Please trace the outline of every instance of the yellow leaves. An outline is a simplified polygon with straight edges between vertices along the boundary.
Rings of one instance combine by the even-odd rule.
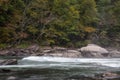
[[[35,27],[31,26],[29,26],[28,29],[29,32],[33,34],[36,34],[38,31],[39,30]]]
[[[38,16],[39,15],[35,12],[31,12],[31,14],[30,14],[33,18],[37,18]]]
[[[51,39],[47,39],[48,44],[51,45],[49,44],[54,44],[55,42],[55,41]]]
[[[71,17],[78,18],[79,18],[79,12],[74,6],[70,6],[69,8],[72,15],[71,16]]]
[[[86,32],[91,33],[96,31],[96,29],[92,27],[85,27],[84,30]]]

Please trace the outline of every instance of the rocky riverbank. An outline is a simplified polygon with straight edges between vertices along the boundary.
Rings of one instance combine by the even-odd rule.
[[[0,56],[3,57],[9,56],[16,57],[20,57],[22,58],[28,56],[45,56],[62,57],[79,58],[120,58],[120,52],[119,50],[110,48],[106,49],[94,44],[88,44],[87,46],[80,48],[74,49],[59,47],[53,47],[55,48],[47,47],[40,47],[37,45],[32,45],[27,48],[23,49],[17,48],[13,48],[6,50],[1,50],[0,52]],[[116,73],[108,72],[104,72],[106,73],[96,74],[94,76],[80,75],[79,76],[73,75],[65,79],[66,80],[120,80],[120,75]],[[17,65],[17,59],[4,59],[6,60],[0,59],[0,65]],[[9,69],[0,69],[0,73],[5,73],[16,72]],[[14,76],[10,76],[9,75],[8,80],[16,80],[18,79]]]
[[[96,74],[92,76],[84,75],[74,75],[70,77],[67,79],[65,80],[120,80],[120,75],[119,75],[115,73],[110,72],[106,72],[104,73]]]
[[[74,49],[59,47],[53,47],[55,48],[47,47],[41,47],[37,45],[32,45],[27,48],[23,49],[17,48],[13,48],[5,50],[1,50],[0,52],[0,56],[2,57],[9,56],[16,57],[20,57],[22,58],[28,56],[49,56],[62,57],[79,58],[120,58],[120,53],[119,49],[108,48],[106,49],[97,45],[93,44],[88,44],[87,46],[80,48]],[[120,75],[116,73],[108,72],[104,72],[106,73],[96,74],[93,76],[80,75],[78,76],[75,75],[71,76],[65,80],[120,80]],[[17,59],[6,59],[4,60],[0,60],[0,65],[17,65]],[[14,72],[14,71],[7,69],[0,69],[0,73],[5,73]],[[16,79],[13,75],[11,78],[11,76],[7,79],[15,78],[12,80],[16,80]]]
[[[0,56],[2,57],[9,56],[19,57],[23,58],[21,57],[32,56],[48,56],[59,57],[63,57],[78,58],[120,58],[120,52],[119,50],[110,48],[106,49],[94,44],[88,44],[87,46],[80,48],[74,49],[59,47],[53,47],[55,48],[47,47],[41,47],[37,45],[32,45],[27,48],[23,49],[17,48],[13,48],[5,50],[1,50],[0,52]],[[0,65],[17,64],[17,60],[13,59],[8,59],[10,60],[2,60],[0,61]]]
[[[0,52],[0,56],[18,56],[18,57],[22,56],[24,57],[33,55],[36,56],[51,56],[66,57],[79,58],[83,57],[84,59],[84,57],[95,58],[104,58],[108,57],[113,58],[120,58],[120,51],[118,49],[114,49],[110,48],[106,49],[94,44],[88,44],[87,46],[80,48],[74,49],[59,47],[53,47],[55,48],[47,47],[41,47],[37,45],[32,45],[27,48],[23,49],[19,48],[13,48],[5,50],[1,50]]]

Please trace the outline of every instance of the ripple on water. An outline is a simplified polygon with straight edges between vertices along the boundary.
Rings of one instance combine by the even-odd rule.
[[[0,66],[0,69],[9,69],[13,70],[13,72],[7,73],[0,73],[0,80],[5,80],[11,76],[15,75],[13,76],[19,79],[17,80],[63,80],[73,75],[79,75],[83,74],[92,76],[93,75],[97,73],[100,73],[108,71],[112,71],[116,72],[117,70],[119,73],[120,69],[120,59],[118,58],[105,59],[87,58],[70,58],[52,57],[41,57],[31,56],[33,57],[29,57],[23,58],[23,59],[19,61],[19,65],[12,65]]]

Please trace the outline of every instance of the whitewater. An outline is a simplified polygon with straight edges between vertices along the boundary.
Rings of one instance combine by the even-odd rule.
[[[18,65],[4,65],[0,66],[0,68],[58,68],[56,67],[61,68],[77,68],[86,67],[88,68],[93,67],[97,67],[101,68],[105,67],[110,68],[120,68],[120,58],[73,58],[59,57],[43,56],[28,56],[30,57],[26,57],[18,61]]]

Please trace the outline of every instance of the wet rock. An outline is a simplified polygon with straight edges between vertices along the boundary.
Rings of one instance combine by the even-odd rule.
[[[13,50],[9,50],[9,52],[5,55],[8,56],[16,56],[18,52],[19,51]]]
[[[79,51],[75,50],[66,50],[64,51],[57,51],[49,53],[45,53],[44,56],[48,56],[59,57],[63,57],[76,58],[81,57],[81,53]]]
[[[4,60],[0,62],[0,65],[16,65],[17,64],[17,60],[15,59],[11,59],[7,60]]]
[[[67,79],[64,80],[100,80],[102,80],[98,78],[96,79],[96,78],[92,76],[82,75],[74,75],[72,76]]]
[[[65,57],[70,57],[75,58],[84,57],[97,58],[110,57],[119,58],[120,56],[120,51],[116,50],[112,48],[108,49],[107,47],[108,50],[106,50],[106,49],[94,44],[88,44],[88,46],[84,47],[81,48],[77,50],[75,49],[69,49],[62,47],[53,47],[55,48],[47,47],[41,47],[40,49],[39,45],[35,44],[33,45],[32,45],[25,49],[16,48],[12,48],[7,50],[1,50],[0,52],[0,56],[17,56],[22,57],[34,55],[35,56],[44,56],[42,55],[50,56]]]
[[[64,55],[61,53],[52,53],[48,54],[44,54],[44,56],[49,56],[58,57],[62,57]]]
[[[79,50],[83,52],[85,52],[83,51],[87,52],[100,53],[108,53],[108,51],[106,49],[94,44],[89,44],[85,47],[83,47]]]
[[[52,50],[44,50],[43,53],[55,53],[55,50],[51,49]]]
[[[45,53],[37,52],[38,53],[31,54],[31,56],[44,56]]]
[[[10,50],[1,50],[0,52],[0,56],[2,56],[6,55],[9,51]]]
[[[81,52],[81,53],[83,57],[92,58],[103,58],[104,56],[100,53],[94,53],[96,52],[92,53],[94,52]]]
[[[105,73],[104,72],[102,76],[105,77],[117,77],[118,75],[119,74],[108,72]]]
[[[13,50],[9,50],[9,52],[5,55],[8,56],[27,56],[31,54],[29,50],[23,49],[11,49]]]
[[[73,50],[67,50],[67,48],[59,47],[55,47],[52,49],[47,49],[42,52],[44,55],[44,56],[48,56],[59,57],[79,57],[81,53],[79,51]]]
[[[40,51],[38,50],[40,49],[39,45],[35,44],[30,46],[26,49],[34,52]]]
[[[81,52],[80,52],[76,50],[68,50],[67,53],[64,54],[65,57],[77,58],[82,57]]]
[[[34,54],[39,51],[39,45],[35,44],[30,46],[29,47],[24,49],[20,48],[13,48],[6,50],[4,50],[0,51],[0,56],[28,56],[32,54]]]
[[[109,57],[120,58],[120,51],[116,50],[112,50],[114,51],[110,51],[109,56],[108,54]]]
[[[0,69],[0,73],[8,73],[13,71],[9,69]]]
[[[44,50],[42,51],[47,50],[51,50],[52,48],[48,46],[43,46],[45,47],[40,47],[40,50]]]
[[[67,48],[61,47],[54,47],[55,51],[63,52],[67,51]]]
[[[8,68],[6,68],[2,67],[4,68],[0,68],[0,74],[5,73],[9,74],[14,73],[15,73],[19,70],[15,70]]]
[[[106,49],[94,44],[89,44],[85,47],[83,47],[77,50],[80,51],[84,57],[104,57],[105,53],[107,57],[108,53],[108,51]]]
[[[67,50],[68,53],[80,53],[76,50]]]
[[[115,73],[110,72],[106,72],[104,73],[103,73],[95,75],[96,78],[99,78],[103,80],[120,80],[120,75],[119,75]]]
[[[67,80],[120,80],[120,75],[119,75],[115,73],[110,72],[106,72],[104,73],[92,75],[88,75],[90,76],[83,74],[85,75],[75,75],[68,77],[70,78],[64,79]]]
[[[11,76],[6,79],[8,80],[18,80],[17,77],[13,76]]]
[[[60,53],[67,52],[67,48],[59,47],[55,47],[53,48],[45,49],[44,48],[43,53]]]
[[[0,66],[4,61],[6,60],[0,60]]]

